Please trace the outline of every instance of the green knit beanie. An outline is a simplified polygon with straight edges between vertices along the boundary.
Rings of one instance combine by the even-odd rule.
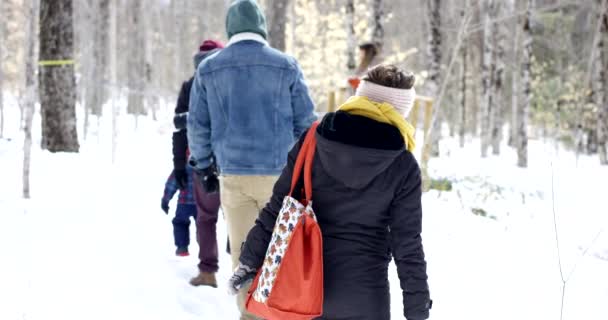
[[[226,20],[226,30],[229,38],[238,33],[249,32],[256,33],[267,39],[267,31],[266,20],[264,14],[257,4],[255,0],[237,0],[229,8]]]

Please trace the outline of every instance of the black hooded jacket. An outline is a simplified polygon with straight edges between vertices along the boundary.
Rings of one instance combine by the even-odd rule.
[[[419,167],[413,155],[405,149],[403,138],[397,128],[363,117],[340,112],[327,114],[317,129],[317,148],[313,166],[313,207],[323,234],[324,258],[324,312],[321,320],[390,320],[390,304],[388,274],[388,265],[392,256],[396,263],[404,300],[405,315],[408,320],[427,319],[431,305],[427,281],[426,266],[421,237],[421,180]],[[289,192],[294,163],[303,141],[302,137],[289,154],[288,163],[274,188],[273,195],[270,201],[260,214],[244,245],[240,259],[241,263],[258,269],[262,264],[274,226],[284,198]]]

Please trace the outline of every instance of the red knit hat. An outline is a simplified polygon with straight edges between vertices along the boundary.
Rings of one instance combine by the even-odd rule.
[[[200,52],[204,52],[209,51],[216,49],[220,49],[224,48],[224,46],[221,42],[214,40],[206,40],[200,45],[199,50]]]

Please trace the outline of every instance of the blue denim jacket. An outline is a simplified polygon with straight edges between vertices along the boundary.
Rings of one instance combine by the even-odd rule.
[[[221,174],[234,175],[279,175],[286,162],[288,152],[298,138],[311,124],[316,118],[313,112],[314,107],[301,71],[295,59],[284,54],[260,42],[249,40],[242,40],[231,45],[205,60],[199,65],[191,91],[187,131],[192,164],[198,169],[204,169],[210,165],[214,154]]]

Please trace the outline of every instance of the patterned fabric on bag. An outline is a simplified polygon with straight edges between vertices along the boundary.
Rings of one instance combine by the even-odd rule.
[[[288,196],[283,200],[283,205],[274,228],[273,235],[266,254],[266,258],[262,268],[262,272],[258,282],[258,286],[253,294],[253,298],[260,303],[266,303],[271,293],[285,253],[297,224],[301,219],[304,214],[316,221],[316,217],[312,209],[312,202],[305,207],[299,202],[293,198]]]

